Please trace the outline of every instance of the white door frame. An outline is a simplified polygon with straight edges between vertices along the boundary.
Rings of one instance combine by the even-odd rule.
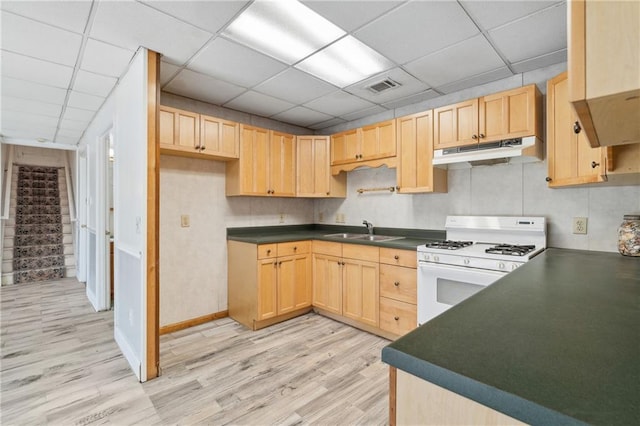
[[[109,270],[109,247],[110,237],[107,224],[109,207],[108,198],[108,183],[109,141],[113,137],[112,126],[99,138],[97,145],[96,160],[96,186],[95,190],[96,218],[95,224],[96,236],[96,251],[95,255],[96,269],[96,310],[101,311],[111,309]]]
[[[77,219],[75,223],[76,229],[76,250],[77,254],[76,259],[77,265],[76,276],[78,281],[86,283],[87,279],[87,265],[88,235],[87,226],[88,204],[88,192],[87,188],[88,182],[88,169],[87,165],[88,151],[89,147],[85,144],[78,152],[76,159],[76,170],[78,193],[75,200],[76,204]]]

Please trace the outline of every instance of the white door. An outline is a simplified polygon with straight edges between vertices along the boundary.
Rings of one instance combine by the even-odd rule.
[[[75,223],[76,229],[76,249],[77,255],[76,276],[78,281],[86,283],[87,279],[87,206],[88,194],[87,187],[88,183],[87,164],[87,153],[88,147],[86,145],[77,152],[76,159],[76,170],[78,193],[75,199],[76,205],[77,219]]]

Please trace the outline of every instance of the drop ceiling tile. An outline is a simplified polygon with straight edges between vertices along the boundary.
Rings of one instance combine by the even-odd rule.
[[[377,104],[379,104],[408,96],[417,92],[422,92],[430,87],[424,83],[400,68],[395,68],[343,89],[346,91]],[[389,78],[400,85],[396,87],[388,89],[379,93],[375,93],[368,89],[369,86]]]
[[[332,116],[339,116],[362,110],[374,106],[374,104],[343,91],[337,91],[309,102],[303,105],[314,110],[319,111]]]
[[[117,82],[117,78],[102,75],[82,70],[79,70],[74,81],[73,90],[84,93],[103,97],[107,97]]]
[[[256,92],[251,91],[247,91],[224,105],[226,107],[266,117],[270,117],[293,107],[293,104]]]
[[[83,132],[86,128],[88,124],[87,122],[67,119],[64,119],[60,121],[59,125],[60,129],[63,129],[70,132],[77,131]]]
[[[93,39],[89,38],[86,44],[81,64],[81,69],[95,73],[118,78],[123,74],[134,55],[135,51],[125,49]]]
[[[3,50],[1,53],[1,64],[2,76],[15,78],[60,88],[68,88],[73,72],[73,68],[9,52]]]
[[[104,1],[98,3],[98,7],[90,34],[92,38],[112,43],[132,51],[136,51],[140,45],[164,55],[166,61],[170,61],[177,64],[185,62],[194,54],[211,38],[211,34],[138,2],[120,2]]]
[[[55,129],[58,123],[59,118],[36,114],[29,112],[2,110],[1,113],[1,120],[3,127],[16,128],[14,129],[32,127],[35,129],[48,129],[52,127]]]
[[[363,42],[399,64],[403,64],[417,58],[436,51],[471,37],[479,32],[477,28],[462,8],[457,2],[445,1],[419,1],[407,3],[359,30],[354,35]]]
[[[168,92],[187,97],[218,105],[224,104],[245,91],[246,89],[231,84],[203,74],[184,69],[163,89]]]
[[[67,91],[61,88],[54,87],[23,80],[3,76],[1,82],[2,96],[8,96],[36,101],[61,105],[64,103]]]
[[[64,65],[74,66],[79,53],[82,41],[81,35],[32,20],[4,11],[0,17],[1,21],[2,49]]]
[[[92,111],[84,109],[75,108],[67,106],[63,115],[63,120],[71,120],[83,122],[87,125],[89,124],[95,115],[95,111]]]
[[[76,145],[79,141],[80,137],[60,135],[58,132],[58,134],[55,138],[55,142],[67,145]]]
[[[290,68],[268,80],[254,87],[254,90],[262,93],[288,101],[295,104],[301,104],[329,93],[336,91],[336,87],[294,68]]]
[[[439,92],[447,94],[455,92],[472,87],[477,86],[494,81],[513,76],[513,74],[506,66],[501,68],[494,70],[465,79],[447,84],[436,88]]]
[[[303,0],[302,3],[342,28],[347,31],[352,31],[387,12],[402,3],[402,1],[328,1],[324,0],[318,1],[309,1]]]
[[[409,105],[417,104],[440,96],[440,94],[432,89],[425,90],[426,91],[408,96],[404,98],[384,103],[383,106],[390,109],[394,109],[402,107]]]
[[[332,116],[300,106],[298,106],[273,116],[270,118],[280,121],[305,127],[317,123],[329,120]]]
[[[307,126],[311,129],[316,130],[326,129],[346,122],[346,121],[340,118],[333,118],[333,119],[325,121],[326,122],[317,123],[313,125],[312,125]]]
[[[105,98],[98,96],[91,95],[74,91],[71,91],[68,101],[68,106],[76,108],[88,110],[93,111],[97,111],[101,106],[104,102]]]
[[[559,0],[551,1],[546,1],[538,0],[534,1],[528,0],[522,1],[518,0],[502,1],[491,1],[461,0],[462,5],[472,17],[476,23],[480,25],[485,30],[489,30],[517,19],[521,18],[537,11],[559,3]]]
[[[167,62],[161,61],[160,68],[160,83],[163,88],[175,75],[180,69],[180,67]]]
[[[553,7],[549,8],[528,17],[489,31],[489,36],[493,41],[495,47],[512,63],[518,62],[567,48],[566,6],[563,4]]]
[[[84,132],[84,126],[82,129],[76,130],[66,129],[60,128],[57,133],[56,138],[57,141],[60,137],[75,138],[76,141],[81,137]]]
[[[8,138],[27,139],[34,140],[41,138],[48,140],[52,140],[56,131],[56,126],[43,126],[39,127],[33,124],[25,124],[13,126],[14,123],[7,123],[11,126],[7,126],[3,122],[0,126],[0,133],[4,136]]]
[[[515,72],[520,73],[531,71],[535,69],[542,68],[551,65],[567,61],[567,49],[564,49],[537,57],[512,64],[512,67]]]
[[[86,26],[91,8],[91,2],[87,1],[7,1],[5,0],[0,3],[1,10],[9,11],[22,16],[61,28],[78,33],[83,33]]]
[[[379,105],[372,106],[373,107],[347,114],[343,114],[340,118],[342,118],[347,121],[351,121],[381,113],[389,110]]]
[[[59,118],[62,110],[62,105],[58,104],[43,103],[43,102],[6,96],[3,94],[1,101],[1,107],[2,111],[11,111],[28,113],[50,117]]]
[[[189,69],[218,78],[238,86],[251,87],[284,70],[287,66],[271,58],[240,45],[222,38],[217,38],[198,54],[196,58],[188,65]]]
[[[480,34],[457,44],[408,63],[404,66],[406,70],[432,87],[438,87],[479,74],[505,66],[504,62],[491,46],[484,36]]]
[[[211,33],[215,33],[219,31],[237,14],[250,2],[246,1],[222,1],[218,0],[214,1],[155,1],[143,0],[142,3],[154,8],[162,11],[167,14],[189,23]]]

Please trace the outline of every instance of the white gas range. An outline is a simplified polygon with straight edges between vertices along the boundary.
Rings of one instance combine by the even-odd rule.
[[[541,252],[546,248],[546,225],[544,217],[448,216],[445,223],[446,240],[421,245],[417,248],[418,264],[417,292],[418,298],[418,326],[437,316],[456,304],[476,293],[526,262]]]

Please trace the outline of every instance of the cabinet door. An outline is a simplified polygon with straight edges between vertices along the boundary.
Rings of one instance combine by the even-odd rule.
[[[467,145],[471,145],[478,142],[478,98],[452,105],[443,107],[434,110],[434,145],[435,149]]]
[[[268,175],[269,169],[268,165],[269,153],[269,131],[265,129],[249,126],[241,125],[240,134],[240,144],[241,148],[239,177],[240,181],[240,192],[244,195],[260,195],[264,196],[268,195]]]
[[[275,258],[267,259],[258,260],[258,307],[257,320],[262,320],[274,317],[277,315],[277,263]]]
[[[331,183],[333,178],[331,174],[330,161],[330,138],[327,136],[297,136],[297,160],[296,164],[297,170],[297,183],[296,187],[297,195],[301,197],[326,197],[331,195],[332,189]]]
[[[548,169],[549,187],[555,187],[591,183],[603,181],[604,167],[603,148],[592,148],[586,138],[584,132],[575,133],[574,128],[577,122],[577,118],[568,100],[568,86],[567,73],[565,72],[547,82],[547,115]],[[592,163],[599,164],[594,168]]]
[[[339,257],[320,254],[313,254],[313,305],[330,312],[342,315],[342,263]]]
[[[396,155],[396,147],[395,120],[391,120],[368,126],[362,127],[362,133],[360,159],[364,161],[381,158],[391,157]]]
[[[378,263],[348,259],[344,259],[343,274],[343,315],[347,317],[372,326],[378,327],[379,303],[379,267]]]
[[[200,115],[200,123],[201,127],[200,132],[201,149],[202,153],[214,156],[220,156],[230,158],[238,158],[239,130],[239,124],[237,123],[212,117]]]
[[[359,161],[360,149],[360,141],[361,135],[358,129],[348,130],[331,136],[331,165],[344,164]]]
[[[270,141],[269,172],[269,178],[271,195],[295,197],[296,167],[296,149],[295,138],[293,135],[272,131],[271,130]]]
[[[437,192],[447,192],[447,172],[443,169],[434,168],[432,164],[433,154],[433,127],[432,112],[428,111],[396,119],[398,164],[397,169],[397,183],[398,191],[402,193]]]
[[[176,133],[176,112],[172,110],[165,107],[161,106],[159,110],[159,143],[164,146],[171,147],[174,145],[177,136]]]
[[[200,137],[200,133],[199,114],[164,106],[160,106],[160,144],[167,148],[193,152],[199,151],[200,145],[199,141]]]
[[[537,93],[535,85],[530,85],[479,98],[479,142],[495,141],[533,135],[537,135],[536,97]]]
[[[279,315],[310,306],[311,304],[311,258],[307,255],[297,255],[278,258],[278,306],[277,311]]]

